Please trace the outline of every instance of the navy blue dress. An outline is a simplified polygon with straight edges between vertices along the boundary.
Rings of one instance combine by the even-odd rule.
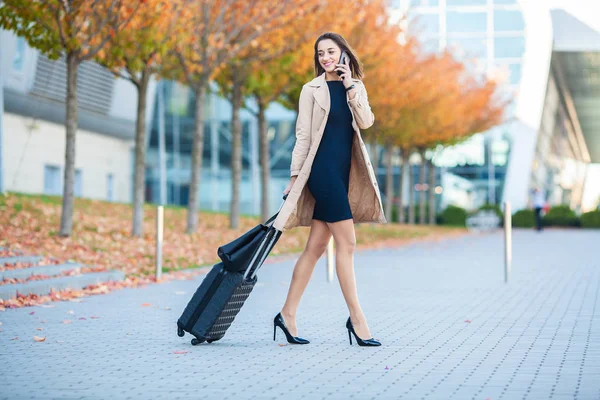
[[[349,178],[354,130],[352,126],[352,115],[347,102],[345,89],[341,81],[327,81],[331,104],[328,118],[321,141],[313,162],[307,185],[316,202],[313,215],[313,219],[329,222],[334,222],[352,219],[352,215],[348,198]]]

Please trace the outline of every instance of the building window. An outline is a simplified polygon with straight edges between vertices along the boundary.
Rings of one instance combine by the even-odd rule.
[[[500,71],[500,75],[503,82],[513,85],[519,85],[521,78],[521,63],[508,63],[506,64],[498,64]]]
[[[440,31],[439,14],[435,13],[436,14],[417,14],[412,16],[409,21],[409,29],[411,34],[419,37],[424,35],[431,36],[438,36]]]
[[[448,33],[486,33],[487,29],[487,16],[485,12],[447,12],[447,29]]]
[[[16,43],[15,55],[13,59],[12,67],[14,71],[21,72],[23,71],[26,46],[25,39],[21,37],[18,37]]]
[[[422,50],[425,53],[429,54],[438,53],[440,50],[440,44],[438,39],[423,39],[425,40],[421,40]]]
[[[114,178],[112,173],[107,174],[107,192],[106,196],[108,201],[114,201]]]
[[[521,66],[520,62],[515,64],[510,64],[508,65],[509,71],[509,82],[514,85],[518,85],[520,83],[521,77]]]
[[[410,5],[412,7],[425,6],[423,7],[430,6],[439,6],[439,0],[411,0]]]
[[[75,172],[74,193],[74,197],[82,197],[83,195],[82,180],[82,173],[81,169],[76,169]]]
[[[498,37],[494,39],[494,46],[495,58],[521,58],[525,50],[525,41],[524,37]]]
[[[481,5],[485,5],[487,4],[487,0],[447,0],[447,6],[470,6],[477,5],[475,6]]]
[[[523,17],[521,11],[496,10],[494,13],[494,31],[524,31],[525,25]]]
[[[44,165],[44,194],[51,195],[61,195],[61,171],[60,167],[56,166],[48,165]]]
[[[460,58],[478,58],[485,59],[487,56],[487,42],[486,38],[449,38],[447,44],[449,49],[456,55]]]

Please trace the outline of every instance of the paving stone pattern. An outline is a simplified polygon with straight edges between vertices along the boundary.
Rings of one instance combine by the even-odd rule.
[[[180,339],[176,334],[176,321],[202,277],[86,298],[80,303],[67,302],[55,303],[53,308],[36,307],[0,312],[0,399],[148,399],[152,398],[181,399],[505,399],[600,399],[600,267],[598,231],[549,230],[544,232],[514,231],[514,259],[510,283],[504,284],[503,259],[503,238],[501,232],[404,247],[358,253],[355,259],[359,296],[373,335],[384,343],[380,348],[363,348],[349,345],[345,324],[348,314],[338,282],[326,283],[325,260],[320,261],[300,305],[298,317],[299,335],[312,341],[308,346],[287,345],[280,329],[274,343],[272,320],[284,302],[295,259],[265,264],[259,275],[259,283],[222,341],[191,347],[189,334]],[[33,335],[46,336],[44,343],[34,343]]]

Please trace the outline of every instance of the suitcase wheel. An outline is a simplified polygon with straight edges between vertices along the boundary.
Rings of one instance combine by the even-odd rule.
[[[195,346],[204,342],[206,340],[200,340],[196,338],[195,338],[191,340],[191,344],[194,346]]]
[[[178,328],[177,333],[179,337],[183,337],[185,334],[185,333],[182,328],[178,326]]]

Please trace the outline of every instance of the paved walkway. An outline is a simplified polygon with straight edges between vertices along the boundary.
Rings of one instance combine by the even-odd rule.
[[[384,343],[379,349],[350,346],[344,325],[348,315],[338,283],[326,283],[325,260],[321,260],[301,304],[298,317],[300,335],[312,341],[306,346],[278,345],[286,343],[279,330],[277,343],[272,341],[272,319],[283,303],[295,260],[264,265],[256,289],[224,339],[192,348],[189,335],[177,337],[175,321],[202,277],[86,298],[80,303],[67,302],[55,303],[53,308],[37,307],[0,312],[0,398],[173,399],[502,399],[600,399],[600,232],[584,231],[517,231],[514,235],[514,263],[510,284],[504,284],[502,233],[466,237],[435,243],[425,243],[399,249],[361,252],[356,256],[356,271],[361,301],[373,334]],[[34,343],[33,335],[46,336],[44,343]]]

